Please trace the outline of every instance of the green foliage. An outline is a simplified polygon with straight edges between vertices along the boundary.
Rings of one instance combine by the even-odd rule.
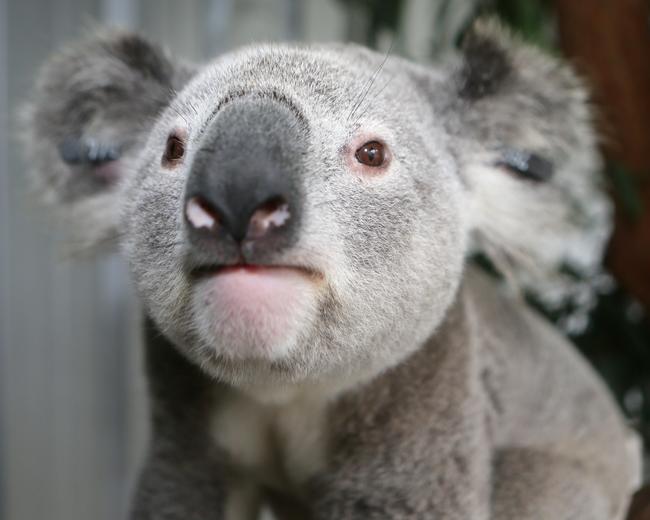
[[[650,446],[650,320],[641,305],[620,287],[608,294],[601,295],[596,308],[592,312],[589,326],[586,331],[573,339],[583,353],[601,374],[607,382],[623,409],[643,435],[646,447]]]
[[[554,50],[555,40],[553,30],[554,25],[551,6],[549,1],[543,0],[484,0],[481,4],[483,10],[497,15],[508,25],[527,40],[536,45],[550,50]]]
[[[626,169],[622,164],[614,162],[609,162],[606,170],[613,189],[613,192],[626,216],[634,220],[639,218],[645,210],[642,199],[639,194],[639,187],[637,179],[641,178],[641,175],[635,175]]]

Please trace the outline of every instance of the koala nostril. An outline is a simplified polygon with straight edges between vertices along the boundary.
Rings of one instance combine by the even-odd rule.
[[[199,195],[188,198],[185,204],[185,217],[187,222],[192,229],[198,231],[207,231],[217,239],[217,234],[211,233],[218,229],[224,231],[239,243],[256,241],[268,235],[272,230],[286,226],[291,216],[288,202],[281,196],[274,196],[256,207],[252,213],[242,212],[233,214],[233,212],[223,211],[211,201]]]
[[[213,230],[219,223],[219,216],[217,211],[208,203],[199,197],[192,197],[186,202],[185,214],[190,225],[196,229],[200,229]]]
[[[255,240],[261,238],[267,234],[271,229],[283,227],[289,220],[291,216],[288,204],[283,197],[277,196],[266,202],[257,208],[250,218],[246,235],[246,239],[251,240]]]

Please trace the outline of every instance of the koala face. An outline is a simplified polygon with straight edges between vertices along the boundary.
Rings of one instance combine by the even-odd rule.
[[[139,291],[156,323],[187,354],[213,374],[232,383],[248,385],[360,377],[396,363],[424,341],[441,320],[457,289],[467,247],[463,189],[442,125],[407,65],[396,57],[384,63],[384,56],[353,47],[305,48],[274,46],[241,51],[224,57],[201,70],[172,101],[152,129],[127,186],[122,223],[124,244]]]
[[[590,272],[599,264],[611,225],[611,207],[601,191],[595,142],[584,88],[569,68],[523,45],[493,22],[479,22],[469,34],[459,60],[441,68],[423,67],[354,46],[256,46],[226,55],[201,68],[183,63],[135,35],[110,33],[62,51],[45,67],[25,116],[24,140],[35,177],[47,198],[83,225],[83,238],[91,242],[118,235],[148,314],[181,351],[217,378],[267,394],[270,388],[323,382],[328,389],[350,384],[390,367],[422,344],[435,331],[456,294],[466,257],[481,252],[516,286],[567,293],[572,288],[561,275],[563,267]]]

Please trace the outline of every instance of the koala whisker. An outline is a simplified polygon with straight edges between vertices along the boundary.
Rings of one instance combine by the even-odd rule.
[[[194,104],[193,102],[188,100],[187,103],[187,105],[191,108],[195,115],[198,115],[198,110]]]
[[[189,122],[187,118],[178,108],[173,105],[170,105],[170,107],[177,115],[183,119],[187,126],[188,125],[189,127]]]
[[[382,61],[377,69],[373,74],[366,82],[358,95],[354,98],[354,104],[346,119],[348,122],[365,100],[372,88],[375,82],[385,65],[392,52],[395,41],[394,38]]]
[[[201,147],[197,149],[197,153],[216,153],[216,149],[212,147]]]
[[[376,92],[375,97],[377,97],[381,95],[393,80],[395,76],[391,75],[388,79],[378,91]],[[353,125],[357,125],[359,121],[363,115],[363,110],[361,110],[358,114],[353,123]]]
[[[328,205],[330,205],[338,201],[340,199],[334,198],[333,199],[325,200],[317,203],[312,206],[314,209],[322,207]]]

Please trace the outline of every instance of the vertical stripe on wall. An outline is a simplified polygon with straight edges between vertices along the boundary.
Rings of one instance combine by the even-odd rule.
[[[6,123],[9,119],[7,93],[7,80],[8,76],[7,61],[7,9],[6,0],[0,0],[0,367],[7,366],[8,357],[6,348],[7,336],[8,316],[6,312],[10,304],[8,291],[5,282],[8,278],[9,274],[8,256],[2,253],[2,248],[9,246],[8,239],[8,169],[7,154],[8,132]],[[7,518],[6,497],[5,453],[7,447],[5,427],[6,417],[6,379],[2,377],[2,370],[0,370],[0,518]]]

